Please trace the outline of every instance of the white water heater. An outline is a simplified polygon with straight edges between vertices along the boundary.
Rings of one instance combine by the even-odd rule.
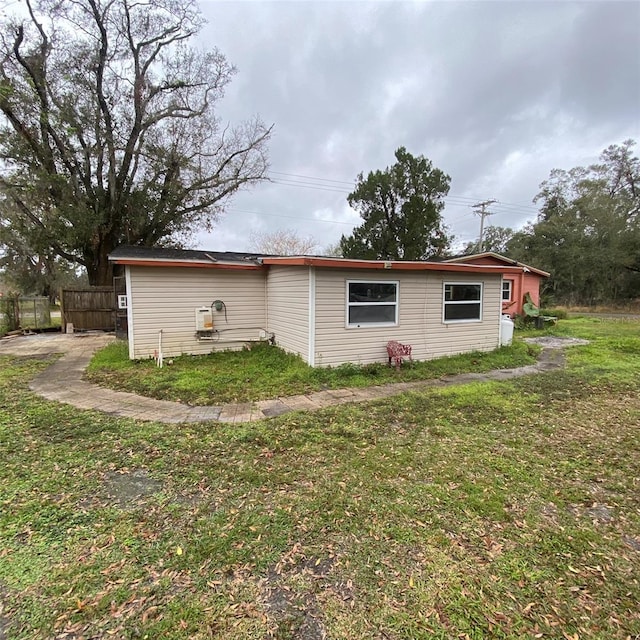
[[[209,332],[213,331],[213,316],[212,311],[210,307],[200,307],[195,309],[195,316],[196,332]]]

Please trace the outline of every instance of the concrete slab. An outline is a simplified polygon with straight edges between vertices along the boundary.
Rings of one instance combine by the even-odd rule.
[[[250,421],[252,412],[254,408],[252,403],[238,403],[236,404],[229,404],[223,405],[218,420],[222,422],[230,423],[246,421]]]
[[[327,390],[327,393],[334,398],[340,399],[353,397],[353,389],[349,388],[345,389],[333,389]]]
[[[222,407],[210,406],[199,406],[190,408],[189,413],[189,421],[192,422],[217,421],[222,411]]]
[[[254,403],[258,411],[262,412],[264,417],[275,417],[291,411],[291,408],[280,399],[261,401]]]
[[[310,397],[305,395],[298,395],[294,396],[290,396],[281,398],[279,399],[292,411],[296,411],[303,410],[308,411],[317,410],[321,406]]]
[[[375,387],[365,387],[361,388],[353,389],[353,395],[354,401],[360,402],[373,400],[381,397],[380,392],[381,387],[377,386]]]

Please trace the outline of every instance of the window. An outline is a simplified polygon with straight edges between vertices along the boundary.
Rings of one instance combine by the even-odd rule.
[[[511,301],[513,281],[509,280],[503,280],[502,285],[502,301]]]
[[[347,327],[359,327],[363,325],[374,326],[391,326],[398,324],[398,293],[399,283],[392,281],[347,281]]]
[[[446,322],[480,321],[482,317],[482,284],[478,283],[444,283],[443,320]]]

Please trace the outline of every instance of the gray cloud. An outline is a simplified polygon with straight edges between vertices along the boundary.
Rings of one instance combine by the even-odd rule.
[[[531,200],[552,168],[592,163],[605,146],[640,134],[640,4],[629,2],[416,2],[205,2],[201,7],[209,22],[200,37],[204,46],[217,45],[240,70],[221,105],[221,116],[233,122],[259,112],[265,121],[277,125],[270,153],[275,182],[238,195],[212,234],[198,236],[197,245],[214,249],[243,249],[248,247],[248,229],[293,228],[316,237],[322,247],[336,241],[359,220],[346,206],[346,193],[357,174],[390,165],[397,146],[405,145],[413,154],[424,154],[452,177],[452,192],[445,211],[445,218],[461,241],[473,238],[478,228],[469,206],[474,199],[497,198],[501,203],[491,223],[517,227],[536,215]],[[303,180],[283,173],[340,181],[307,180],[307,188],[283,183]]]

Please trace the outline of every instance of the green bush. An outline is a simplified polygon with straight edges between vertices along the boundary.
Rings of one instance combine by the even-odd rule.
[[[566,309],[562,308],[544,308],[540,310],[540,315],[547,316],[553,316],[563,320],[568,318],[568,313]]]

